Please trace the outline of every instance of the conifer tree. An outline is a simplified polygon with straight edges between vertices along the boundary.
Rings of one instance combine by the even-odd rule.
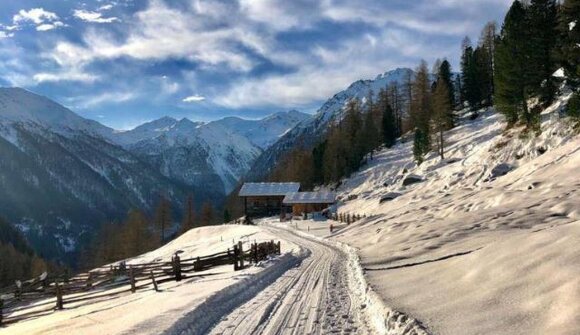
[[[558,47],[557,53],[558,62],[564,69],[568,84],[577,89],[580,85],[580,46],[580,0],[565,0],[560,8],[559,23],[559,33],[561,37],[561,42]]]
[[[167,231],[171,226],[172,222],[171,213],[171,205],[165,196],[161,195],[158,206],[156,210],[155,217],[155,225],[159,233],[159,239],[161,244],[163,244],[167,237]]]
[[[382,126],[383,142],[386,147],[392,147],[395,143],[398,136],[397,129],[397,124],[394,112],[389,101],[387,91],[382,89],[379,94],[379,105],[383,112],[382,119]]]
[[[488,22],[484,27],[481,33],[479,43],[479,48],[480,50],[478,59],[477,59],[480,77],[480,84],[481,99],[485,101],[486,105],[490,106],[493,104],[494,82],[493,76],[494,66],[495,47],[497,36],[497,26],[495,22]]]
[[[417,67],[415,80],[413,83],[413,98],[411,104],[411,116],[414,120],[415,128],[414,153],[417,163],[419,164],[423,161],[423,157],[430,149],[430,141],[429,128],[431,116],[431,84],[427,64],[424,60],[423,60],[418,68]]]
[[[557,30],[558,24],[556,0],[532,0],[528,10],[529,22],[528,26],[530,31],[528,40],[530,51],[528,61],[530,86],[533,88],[532,93],[540,96],[540,101],[546,104],[550,104],[553,100],[557,89],[552,76],[553,72],[557,69],[555,62],[555,54]]]
[[[185,233],[186,232],[195,227],[195,211],[194,206],[193,195],[189,195],[187,198],[185,206],[183,218],[181,226],[181,234]]]
[[[495,100],[498,110],[505,115],[508,123],[508,127],[513,126],[520,118],[524,121],[528,127],[532,127],[533,119],[528,109],[527,101],[530,93],[530,89],[528,75],[529,70],[527,66],[529,52],[528,35],[529,29],[526,18],[526,10],[520,1],[514,1],[505,18],[496,48],[495,65]]]
[[[448,129],[449,115],[451,109],[450,96],[449,98],[448,85],[444,81],[443,77],[440,76],[437,83],[433,98],[433,126],[435,133],[438,152],[441,158],[444,159],[444,131]]]
[[[453,111],[451,107],[455,105],[455,96],[454,85],[452,77],[451,65],[446,59],[440,65],[437,71],[438,75],[437,85],[435,86],[443,85],[445,86],[444,90],[448,93],[447,101],[450,107],[444,110],[445,120],[445,128],[450,129],[454,127],[455,123]]]

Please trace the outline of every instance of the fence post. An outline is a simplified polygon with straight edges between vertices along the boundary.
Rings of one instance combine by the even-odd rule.
[[[238,242],[239,259],[240,265],[240,269],[243,269],[244,267],[244,258],[243,249],[243,245],[241,241]]]
[[[87,280],[86,285],[87,290],[92,288],[92,273],[90,272],[89,271]]]
[[[15,282],[16,288],[15,295],[16,299],[20,301],[21,300],[22,288],[22,282],[20,280],[16,280]]]
[[[134,293],[135,293],[136,289],[136,284],[135,280],[134,269],[132,265],[130,265],[129,270],[129,276],[131,288],[131,292]]]
[[[181,270],[180,258],[179,255],[176,254],[173,259],[173,265],[175,277],[176,282],[177,281],[181,281],[182,277]]]
[[[157,292],[159,292],[158,286],[156,281],[152,270],[150,271],[150,275],[154,288],[154,290]]]
[[[63,304],[62,289],[58,282],[59,281],[55,281],[55,285],[56,301],[56,309],[58,310],[62,310],[63,308]]]
[[[238,271],[239,270],[238,265],[238,252],[237,245],[234,244],[233,249],[233,253],[234,267],[234,271]]]
[[[277,243],[277,252],[280,256],[281,252],[281,243],[279,240]]]
[[[2,324],[3,306],[4,303],[2,298],[0,296],[0,327]]]
[[[200,257],[197,257],[197,258],[193,265],[194,271],[201,271],[202,267],[201,265],[201,261]]]

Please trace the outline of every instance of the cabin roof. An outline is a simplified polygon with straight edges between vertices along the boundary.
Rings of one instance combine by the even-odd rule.
[[[239,196],[243,197],[254,196],[284,196],[289,193],[293,192],[297,192],[300,188],[300,183],[287,182],[289,183],[244,183],[241,189],[240,188]]]
[[[292,192],[287,194],[283,201],[284,204],[333,204],[336,200],[336,192]]]

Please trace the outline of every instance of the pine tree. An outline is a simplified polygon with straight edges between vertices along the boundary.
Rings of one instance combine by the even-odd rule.
[[[379,105],[383,112],[382,119],[382,126],[383,142],[385,146],[389,148],[394,145],[398,136],[397,127],[397,122],[394,111],[388,98],[388,95],[386,90],[381,89],[379,96]]]
[[[559,31],[561,43],[558,45],[557,58],[559,63],[564,69],[568,84],[575,88],[580,87],[580,18],[580,1],[576,0],[565,0],[560,8],[559,23]]]
[[[532,87],[532,93],[539,95],[540,99],[544,104],[550,104],[554,99],[557,89],[552,76],[553,73],[557,68],[555,64],[555,56],[556,41],[558,22],[556,0],[532,0],[528,10],[529,44],[530,51],[528,61],[530,86]]]
[[[158,230],[159,234],[159,239],[162,245],[164,243],[167,237],[167,231],[171,226],[172,222],[171,213],[171,205],[165,196],[161,195],[159,203],[156,211],[155,218],[155,224]]]
[[[528,110],[527,102],[530,92],[528,76],[529,70],[527,66],[529,51],[528,39],[529,37],[526,16],[526,10],[520,1],[516,0],[513,3],[507,14],[502,27],[501,33],[496,46],[495,65],[495,100],[498,110],[506,116],[508,127],[512,126],[517,122],[519,118],[523,119],[528,127],[532,126],[532,118]]]
[[[450,129],[454,127],[455,123],[453,111],[452,106],[456,105],[455,104],[455,96],[454,85],[452,77],[451,64],[445,59],[440,65],[437,70],[438,76],[437,87],[443,84],[448,95],[447,100],[450,107],[444,110],[445,116],[445,125],[446,129]]]
[[[189,195],[187,198],[185,206],[183,218],[181,226],[181,234],[185,233],[186,232],[195,227],[195,211],[194,206],[193,195]]]
[[[226,209],[225,208],[223,215],[224,224],[225,223],[227,223],[233,220],[232,219],[230,212]]]
[[[486,105],[490,106],[493,104],[494,82],[494,77],[493,79],[495,62],[494,58],[497,35],[497,26],[495,22],[488,22],[483,29],[481,33],[479,43],[480,55],[478,59],[477,58],[480,77],[480,83],[481,99],[485,101]]]

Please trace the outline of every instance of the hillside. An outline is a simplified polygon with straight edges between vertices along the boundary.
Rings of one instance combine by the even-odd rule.
[[[339,189],[342,200],[338,208],[339,213],[359,213],[369,216],[336,233],[332,238],[356,247],[369,284],[384,302],[384,312],[399,311],[419,321],[433,334],[575,334],[579,331],[580,272],[577,265],[580,261],[580,204],[578,170],[580,163],[580,138],[572,131],[567,119],[562,117],[562,108],[570,95],[566,95],[542,113],[542,133],[538,137],[522,135],[520,127],[506,132],[503,117],[491,109],[481,112],[481,116],[473,121],[463,117],[459,126],[446,133],[446,158],[444,162],[433,152],[419,168],[413,161],[412,142],[404,141],[391,149],[383,150],[357,173],[344,181]],[[402,186],[407,177],[419,179],[418,183]]]
[[[336,94],[325,102],[317,111],[312,118],[300,123],[295,127],[286,133],[275,143],[263,152],[256,161],[247,177],[249,180],[258,180],[264,178],[274,167],[284,154],[300,146],[311,147],[326,134],[330,124],[341,120],[344,113],[344,108],[350,100],[357,98],[364,102],[371,90],[376,94],[381,90],[394,83],[402,85],[407,79],[413,79],[414,75],[413,70],[406,68],[398,68],[378,75],[374,80],[360,80],[353,83],[346,89]]]

